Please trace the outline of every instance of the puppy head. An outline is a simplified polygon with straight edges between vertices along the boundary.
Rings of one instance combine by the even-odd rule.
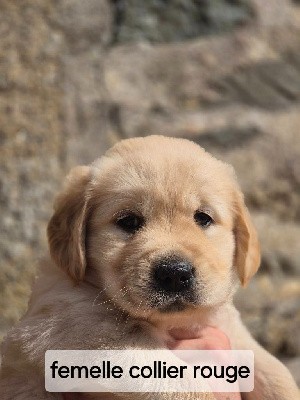
[[[242,196],[230,167],[215,159],[194,143],[187,140],[154,136],[143,138],[130,139],[120,142],[89,167],[79,167],[74,169],[67,181],[67,186],[57,201],[54,214],[48,225],[48,235],[51,254],[55,262],[75,280],[90,279],[98,286],[104,289],[112,301],[133,314],[147,317],[151,315],[177,313],[199,308],[218,305],[232,296],[238,277],[244,286],[258,269],[260,260],[258,240]]]

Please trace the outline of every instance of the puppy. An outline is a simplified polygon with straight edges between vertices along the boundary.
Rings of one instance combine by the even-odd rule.
[[[299,392],[288,370],[277,360],[257,344],[242,323],[231,300],[239,284],[246,285],[259,267],[260,259],[258,239],[231,167],[215,159],[194,143],[187,140],[154,136],[121,141],[89,167],[78,167],[72,170],[65,187],[55,203],[55,210],[47,228],[50,251],[54,263],[44,263],[35,285],[26,315],[8,335],[3,347],[3,357],[0,388],[2,400],[61,399],[61,395],[46,392],[44,388],[44,354],[47,349],[105,349],[136,348],[155,349],[164,348],[174,329],[196,330],[204,326],[215,326],[230,338],[232,349],[253,349],[255,356],[255,387],[253,392],[243,394],[243,400],[293,400],[299,398]],[[170,393],[152,396],[158,399],[215,398],[212,394],[187,395]],[[134,399],[143,398],[142,394],[135,394]],[[103,398],[100,393],[93,398]]]

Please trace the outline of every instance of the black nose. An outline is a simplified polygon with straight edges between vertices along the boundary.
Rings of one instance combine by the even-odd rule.
[[[157,261],[154,265],[154,278],[155,286],[159,289],[171,293],[182,292],[187,290],[191,288],[195,279],[194,273],[194,269],[191,263],[186,260],[177,258],[172,258],[168,257]]]

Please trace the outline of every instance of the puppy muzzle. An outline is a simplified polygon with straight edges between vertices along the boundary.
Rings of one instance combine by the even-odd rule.
[[[152,307],[158,308],[162,311],[167,312],[183,310],[190,303],[195,303],[196,295],[196,284],[195,269],[190,261],[178,256],[168,256],[156,260],[152,266],[152,272],[151,283],[153,295],[151,301]]]

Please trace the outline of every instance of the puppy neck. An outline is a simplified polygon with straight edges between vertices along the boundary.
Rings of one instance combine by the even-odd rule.
[[[181,329],[186,331],[187,336],[193,336],[193,332],[197,331],[206,326],[211,326],[216,327],[225,332],[229,332],[232,320],[236,318],[237,311],[231,301],[216,307],[206,307],[196,310],[189,310],[185,312],[174,313],[169,315],[157,315],[149,321],[153,327],[153,331],[157,338],[167,340],[170,338],[170,331],[173,329]]]

